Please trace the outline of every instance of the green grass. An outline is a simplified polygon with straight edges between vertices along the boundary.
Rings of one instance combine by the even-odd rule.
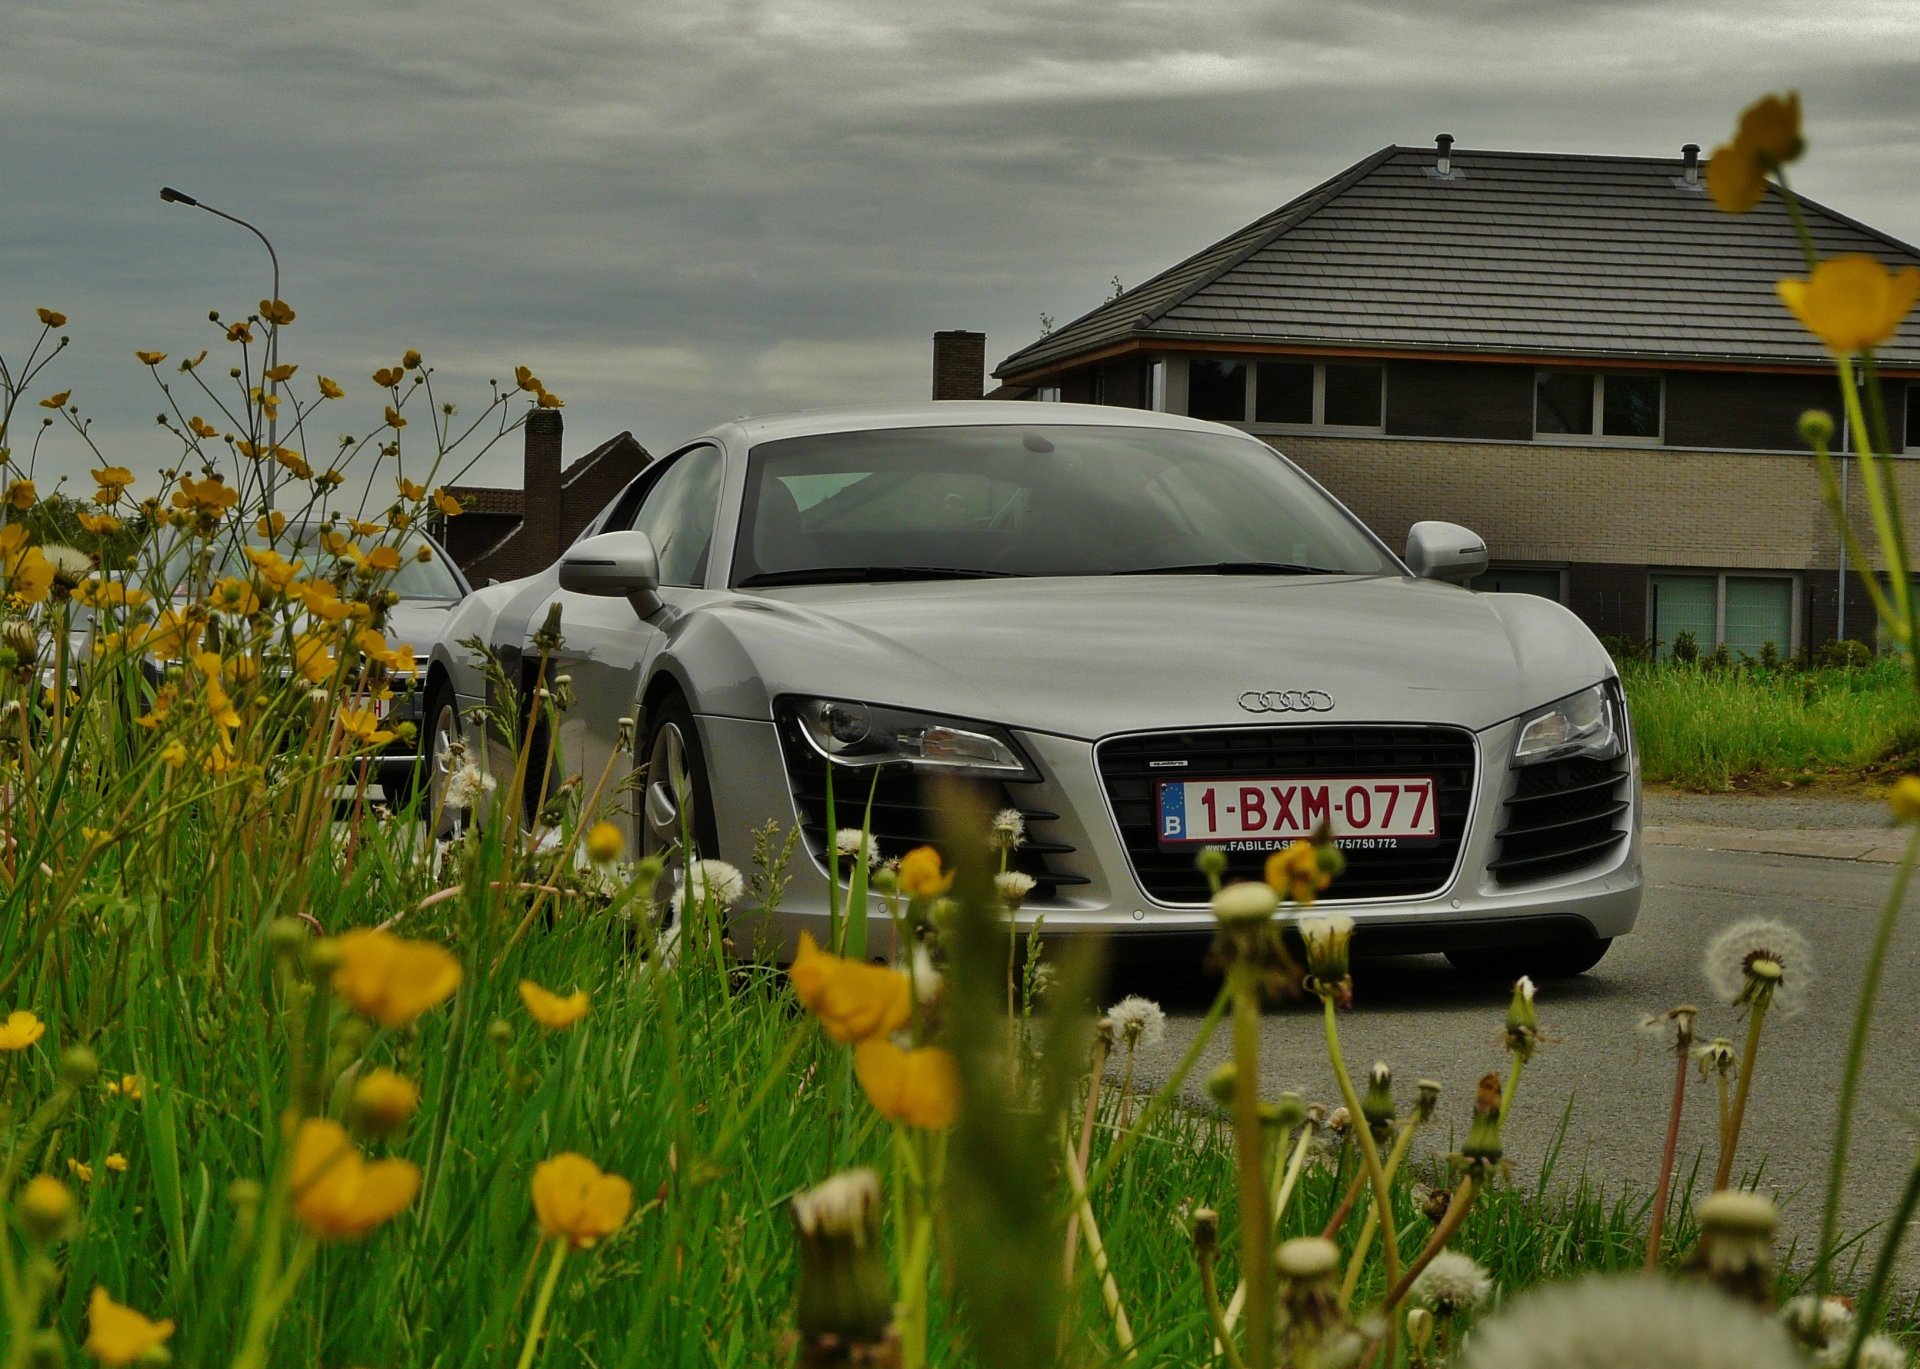
[[[1622,672],[1646,782],[1710,791],[1723,791],[1744,783],[1854,782],[1873,779],[1907,767],[1920,747],[1920,717],[1911,674],[1898,662],[1887,658],[1858,669],[1763,670],[1637,662],[1623,662]]]

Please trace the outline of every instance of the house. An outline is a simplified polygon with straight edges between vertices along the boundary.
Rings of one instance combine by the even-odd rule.
[[[1565,603],[1598,632],[1669,645],[1680,632],[1756,656],[1766,642],[1797,653],[1839,635],[1871,641],[1875,625],[1864,592],[1848,579],[1797,420],[1810,407],[1842,412],[1830,359],[1776,299],[1775,280],[1807,271],[1785,208],[1776,195],[1744,217],[1723,214],[1705,193],[1697,145],[1677,159],[1456,150],[1445,134],[1432,149],[1389,145],[1231,235],[1008,356],[994,371],[1003,395],[1161,409],[1236,424],[1281,448],[1395,546],[1417,519],[1443,519],[1471,526],[1488,540],[1493,565],[1478,587],[1541,593]],[[1920,324],[1878,354],[1895,454],[1920,447]],[[1800,202],[1820,254],[1869,253],[1891,266],[1920,262],[1916,249],[1820,204]],[[1849,509],[1871,545],[1856,462],[1844,462]],[[1920,466],[1897,461],[1895,476],[1906,507],[1920,509]],[[949,383],[966,392],[965,369],[948,365]]]
[[[524,472],[522,489],[458,485],[448,487],[464,509],[453,519],[437,518],[432,529],[474,585],[519,578],[550,566],[588,523],[652,458],[628,431],[620,433],[562,470],[563,418],[557,409],[535,409],[524,424]]]

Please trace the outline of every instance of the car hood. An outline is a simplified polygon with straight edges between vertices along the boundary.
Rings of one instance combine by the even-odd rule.
[[[393,642],[411,644],[423,664],[453,609],[459,605],[459,600],[409,600],[400,601],[388,610],[386,635]]]
[[[1088,739],[1138,729],[1275,722],[1446,721],[1480,730],[1611,675],[1612,663],[1588,629],[1563,607],[1533,596],[1475,594],[1451,585],[1400,577],[1151,576],[1060,579],[1037,578],[791,588],[732,596],[710,607],[744,655],[760,696],[737,711],[762,716],[770,695],[795,692],[858,699]],[[1237,702],[1248,691],[1320,690],[1334,701],[1327,710],[1255,715]]]

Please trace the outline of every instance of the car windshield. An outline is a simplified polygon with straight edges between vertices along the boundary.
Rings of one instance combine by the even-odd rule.
[[[418,533],[408,533],[397,543],[402,565],[385,583],[402,600],[458,600],[465,594],[446,560],[445,552]],[[304,561],[310,570],[332,563],[334,558],[319,545],[319,525],[296,525],[288,528],[270,547],[290,560]],[[188,558],[197,543],[180,538],[169,549],[159,577],[162,584],[184,586]],[[216,575],[244,575],[251,569],[235,539],[221,541]],[[258,550],[268,549],[268,540],[249,533],[245,544]],[[417,558],[422,546],[432,547],[432,559],[424,562]]]
[[[765,442],[752,449],[732,579],[735,586],[936,578],[1191,573],[1248,574],[1395,573],[1398,569],[1363,527],[1284,460],[1253,442],[1221,434],[1151,427],[1038,424],[914,428],[836,433]]]

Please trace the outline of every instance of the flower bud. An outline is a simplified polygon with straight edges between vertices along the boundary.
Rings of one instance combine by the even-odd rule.
[[[1216,1210],[1209,1208],[1201,1208],[1194,1211],[1192,1218],[1192,1240],[1197,1255],[1204,1259],[1211,1258],[1218,1251],[1220,1218]]]
[[[1225,851],[1217,847],[1208,846],[1201,849],[1197,854],[1195,864],[1200,873],[1210,881],[1217,881],[1224,875],[1228,864],[1228,859]]]
[[[357,1128],[367,1135],[390,1136],[405,1127],[417,1108],[420,1098],[419,1088],[412,1081],[390,1069],[378,1068],[363,1076],[354,1087],[350,1103],[350,1113]]]
[[[1224,927],[1240,928],[1264,924],[1272,918],[1278,907],[1278,894],[1267,883],[1247,881],[1227,885],[1212,896],[1211,907],[1216,917]]]
[[[1340,1006],[1351,1006],[1350,952],[1354,923],[1350,916],[1336,914],[1302,919],[1297,925],[1306,953],[1308,991],[1331,998]]]
[[[1414,1121],[1423,1125],[1432,1120],[1437,1104],[1442,1085],[1438,1081],[1424,1078],[1416,1082],[1417,1095],[1413,1111]]]
[[[83,1045],[73,1045],[64,1050],[59,1059],[59,1071],[62,1081],[69,1086],[78,1089],[90,1085],[99,1073],[99,1061],[95,1051]]]
[[[1221,1064],[1209,1075],[1206,1086],[1209,1096],[1222,1107],[1232,1107],[1238,1092],[1238,1068],[1231,1060]]]
[[[1516,981],[1505,1021],[1506,1047],[1524,1062],[1530,1059],[1539,1041],[1539,1021],[1534,1008],[1535,986],[1529,977],[1523,976]]]
[[[239,1212],[248,1212],[257,1209],[264,1196],[264,1187],[258,1180],[244,1178],[231,1181],[227,1187],[227,1197],[230,1204]]]
[[[1281,1094],[1277,1100],[1270,1102],[1262,1101],[1259,1106],[1260,1121],[1264,1125],[1279,1130],[1292,1130],[1308,1120],[1309,1112],[1299,1094],[1289,1091]]]
[[[504,1019],[495,1018],[488,1026],[486,1032],[487,1038],[496,1045],[503,1046],[511,1042],[513,1035],[513,1029],[510,1023]]]
[[[71,1232],[76,1220],[76,1205],[71,1192],[65,1184],[50,1175],[42,1174],[32,1179],[20,1190],[15,1202],[17,1216],[30,1242],[44,1243],[63,1238]]]
[[[309,940],[309,929],[298,918],[280,917],[274,919],[267,927],[266,938],[270,950],[277,956],[289,957],[301,950]]]
[[[1824,450],[1830,446],[1835,432],[1835,422],[1830,413],[1819,409],[1810,409],[1803,412],[1799,420],[1799,431],[1802,439],[1815,449]]]
[[[1711,1194],[1695,1209],[1700,1231],[1699,1243],[1688,1262],[1689,1271],[1737,1299],[1763,1307],[1771,1304],[1774,1279],[1772,1243],[1778,1220],[1777,1210],[1770,1199],[1745,1191],[1727,1190]]]
[[[1396,1110],[1391,1091],[1392,1075],[1390,1067],[1383,1061],[1376,1061],[1369,1074],[1368,1090],[1361,1103],[1361,1112],[1377,1141],[1383,1137],[1396,1119]]]
[[[1896,782],[1889,794],[1889,801],[1895,823],[1906,824],[1920,821],[1920,776],[1905,776]]]
[[[842,1173],[792,1200],[791,1209],[801,1248],[795,1323],[805,1347],[821,1346],[824,1342],[846,1347],[875,1345],[884,1341],[892,1325],[893,1303],[886,1258],[881,1245],[882,1198],[876,1172],[863,1168]]]

